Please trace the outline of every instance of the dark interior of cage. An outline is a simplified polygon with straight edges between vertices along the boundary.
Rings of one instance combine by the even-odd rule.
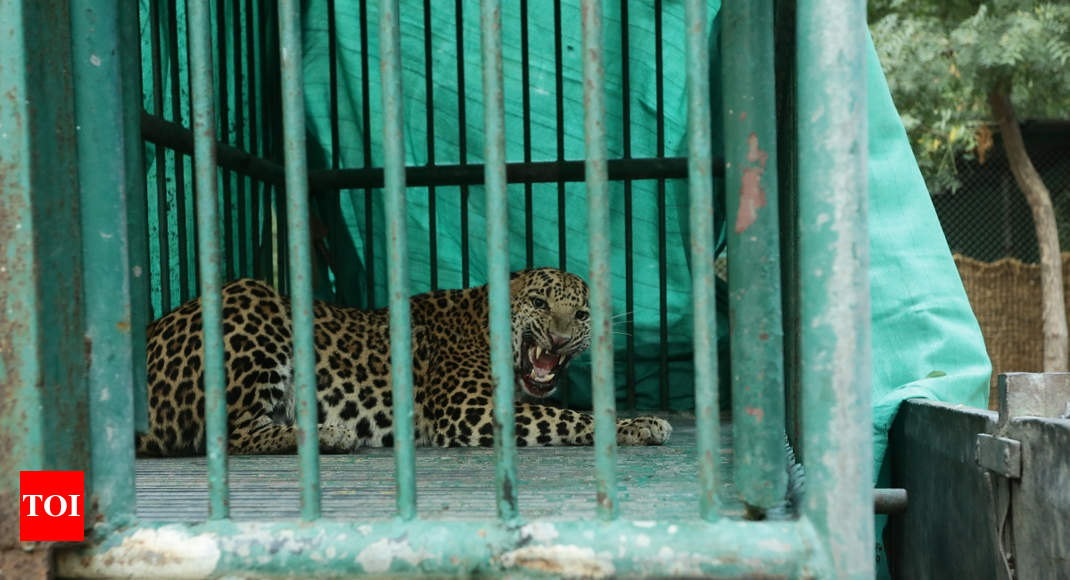
[[[613,245],[615,376],[618,416],[658,413],[674,424],[670,442],[658,447],[621,447],[617,453],[621,515],[634,519],[697,518],[698,480],[692,368],[686,141],[682,7],[674,3],[625,1],[605,3],[606,94]],[[316,299],[361,308],[386,307],[388,256],[383,201],[382,129],[375,3],[327,0],[306,6],[303,40],[313,292]],[[412,293],[480,285],[487,279],[479,12],[477,2],[401,2],[407,218]],[[568,2],[534,3],[524,0],[502,6],[511,269],[550,265],[588,277],[584,156],[581,33],[577,7]],[[223,280],[247,277],[267,280],[286,295],[289,287],[277,19],[273,3],[221,0],[212,3]],[[177,0],[154,0],[141,4],[144,162],[148,205],[152,316],[157,318],[198,295],[197,209],[194,201],[191,114],[184,3]],[[485,519],[495,517],[494,449],[417,449],[416,474],[420,518]],[[519,509],[526,518],[572,518],[594,513],[595,452],[591,447],[519,449]],[[323,513],[330,518],[392,518],[395,509],[394,458],[389,447],[320,458]],[[204,457],[137,460],[138,516],[146,520],[191,521],[208,517],[208,487]],[[297,456],[241,456],[229,460],[230,509],[233,519],[295,517],[300,513]],[[732,481],[733,443],[729,406],[728,340],[720,343],[721,454],[718,475],[724,514],[745,515]],[[559,405],[591,409],[590,357],[580,357],[573,364],[556,397]],[[726,329],[726,267],[718,260],[717,315]],[[723,201],[718,201],[716,230],[723,230]],[[763,515],[782,518],[788,511],[780,507]],[[715,159],[715,180],[723,176],[723,162]]]

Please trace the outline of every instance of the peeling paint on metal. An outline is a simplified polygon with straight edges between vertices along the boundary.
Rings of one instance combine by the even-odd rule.
[[[767,152],[759,148],[758,137],[753,131],[747,138],[748,151],[746,158],[749,163],[758,163],[758,165],[745,168],[741,178],[739,207],[735,224],[735,233],[740,234],[756,221],[759,208],[765,208],[767,204],[766,192],[761,185],[761,178],[764,173],[768,156]]]
[[[558,537],[558,533],[555,526],[551,523],[547,522],[536,521],[522,527],[520,531],[521,538],[528,539],[538,543],[549,543]]]
[[[62,576],[157,578],[199,578],[211,575],[215,570],[221,555],[215,534],[191,535],[180,525],[157,528],[142,528],[127,537],[118,545],[91,559],[74,557],[69,552],[58,556],[58,571]]]
[[[870,322],[867,221],[867,142],[865,68],[865,4],[820,1],[798,6],[796,43],[798,130],[799,259],[800,285],[807,289],[801,304],[801,358],[806,361],[801,374],[803,448],[821,450],[807,461],[807,492],[802,509],[826,544],[832,573],[837,576],[873,576],[873,519],[872,424],[870,400]]]
[[[764,411],[761,407],[757,407],[747,406],[745,409],[745,413],[755,418],[755,422],[760,423],[764,416]]]
[[[501,556],[501,563],[507,568],[523,568],[530,571],[553,574],[565,577],[601,578],[613,576],[615,569],[609,556],[596,554],[593,549],[570,545],[560,545],[558,546],[528,546],[507,552]]]
[[[373,543],[361,551],[356,558],[356,562],[360,564],[366,572],[379,573],[388,571],[395,560],[399,560],[414,566],[419,566],[421,562],[431,557],[429,553],[423,550],[417,551],[412,548],[403,536],[397,539],[385,538]]]
[[[804,522],[742,522],[727,520],[644,526],[625,521],[601,522],[590,521],[540,522],[518,529],[502,524],[488,526],[457,522],[411,521],[398,520],[371,523],[367,538],[357,532],[354,524],[324,520],[312,526],[293,522],[239,522],[216,520],[194,526],[170,525],[118,531],[101,545],[90,544],[62,549],[57,560],[60,577],[91,575],[113,577],[165,576],[182,578],[194,576],[274,577],[281,576],[316,577],[329,562],[331,573],[346,577],[367,574],[424,574],[446,576],[546,573],[568,577],[592,577],[657,574],[792,577],[813,565],[817,543]],[[170,566],[159,573],[146,574],[145,561],[167,561]]]

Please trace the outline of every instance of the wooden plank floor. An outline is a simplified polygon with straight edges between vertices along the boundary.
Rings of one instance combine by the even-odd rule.
[[[667,416],[675,429],[667,445],[655,447],[622,447],[618,449],[618,494],[621,516],[630,519],[697,519],[696,437],[693,417]],[[418,510],[421,518],[436,520],[478,520],[495,518],[493,449],[451,449],[417,448],[416,457]],[[544,518],[554,520],[585,518],[594,516],[594,453],[591,447],[520,448],[518,460],[519,502],[522,516],[527,519]],[[393,518],[395,507],[394,464],[392,449],[363,449],[352,455],[321,456],[322,505],[324,516],[331,519],[373,520]],[[152,521],[194,521],[208,518],[207,483],[204,458],[137,459],[137,512],[140,519]],[[231,515],[235,519],[277,519],[299,517],[298,463],[296,456],[239,456],[230,458]],[[723,424],[721,438],[721,495],[728,516],[743,513],[732,484],[731,425]]]

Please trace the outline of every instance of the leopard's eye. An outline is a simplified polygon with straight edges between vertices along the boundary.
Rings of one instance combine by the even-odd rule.
[[[530,299],[533,306],[538,309],[548,309],[548,303],[543,299],[538,297],[532,296]]]
[[[586,321],[589,317],[589,312],[584,310],[577,310],[575,314],[575,318],[579,321]]]

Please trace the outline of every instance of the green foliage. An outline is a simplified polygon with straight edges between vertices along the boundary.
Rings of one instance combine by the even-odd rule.
[[[894,98],[931,192],[959,187],[955,160],[977,156],[983,161],[991,144],[992,115],[988,105],[988,95],[998,88],[1009,89],[1019,118],[1070,118],[1070,3],[1063,1],[1033,2],[1026,0],[869,0],[870,29]]]

